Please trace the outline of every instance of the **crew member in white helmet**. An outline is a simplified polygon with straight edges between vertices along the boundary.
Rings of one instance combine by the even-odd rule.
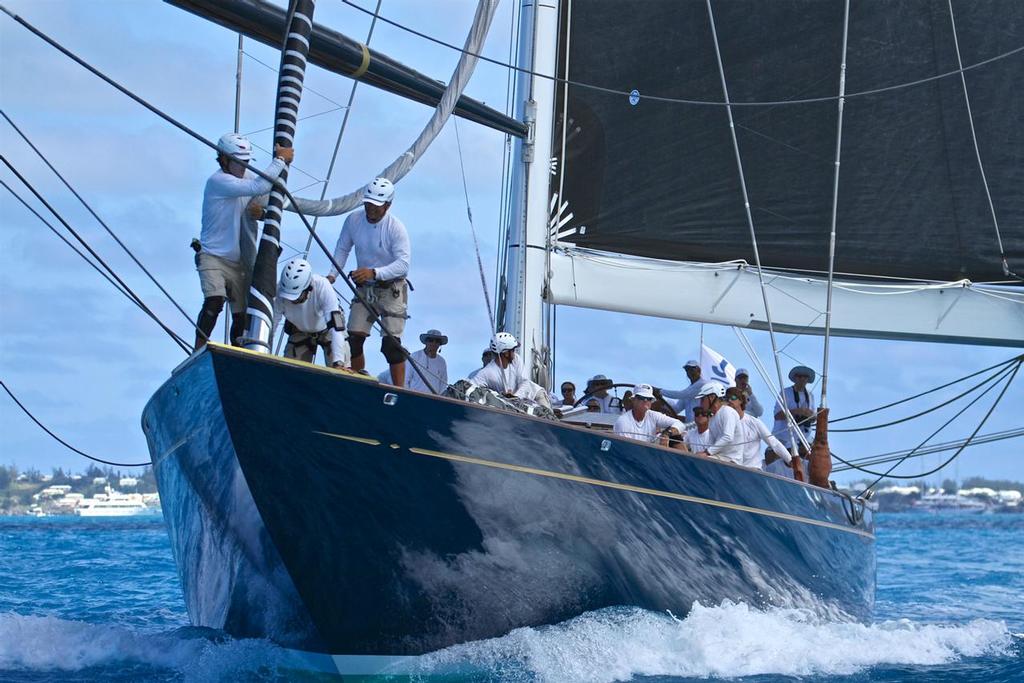
[[[634,387],[630,408],[621,414],[614,423],[614,434],[632,439],[652,443],[668,446],[671,438],[675,437],[673,447],[683,449],[682,437],[684,429],[683,423],[679,420],[650,409],[654,396],[653,388],[648,384],[639,384]]]
[[[311,265],[303,258],[293,258],[285,265],[280,278],[277,297],[274,304],[275,316],[274,327],[284,318],[288,338],[284,352],[285,357],[313,363],[318,347],[323,349],[326,365],[337,368],[349,367],[348,344],[344,336],[345,329],[343,312],[336,292],[326,278],[313,273]]]
[[[494,360],[467,379],[471,384],[485,387],[509,397],[514,397],[531,400],[550,409],[550,402],[547,390],[529,379],[520,360],[515,352],[519,345],[514,335],[506,332],[499,332],[492,339],[490,349],[495,353]]]
[[[247,205],[255,198],[271,191],[272,183],[249,171],[245,164],[252,160],[252,145],[246,138],[233,132],[220,137],[217,147],[217,161],[220,167],[207,181],[204,189],[200,246],[196,260],[204,302],[197,319],[196,350],[204,345],[211,335],[225,302],[229,302],[233,317],[229,339],[234,343],[244,334],[246,305],[250,277],[247,272],[250,266],[242,263],[240,239],[242,222]],[[275,145],[273,162],[263,171],[268,176],[275,179],[293,159],[294,149]]]
[[[759,419],[746,411],[747,404],[745,395],[739,387],[731,387],[726,390],[725,397],[725,403],[737,411],[740,417],[739,431],[743,454],[741,465],[756,469],[764,469],[764,454],[761,449],[762,441],[769,446],[769,451],[797,472],[796,478],[802,481],[802,471],[799,458],[793,459],[782,443],[772,435],[767,426]]]
[[[443,393],[448,386],[448,381],[446,361],[440,354],[440,347],[448,343],[448,337],[436,329],[431,329],[419,336],[420,341],[424,344],[424,348],[411,354],[409,363],[414,363],[419,370],[427,379],[429,387],[412,367],[406,368],[406,388],[427,393]]]
[[[742,435],[739,428],[740,417],[736,410],[723,402],[726,391],[724,386],[716,382],[709,382],[704,384],[696,396],[700,401],[700,407],[711,412],[713,416],[710,422],[708,433],[710,444],[702,454],[708,456],[741,464],[743,460]]]
[[[758,418],[762,416],[764,412],[764,408],[754,394],[752,388],[749,383],[749,371],[743,367],[737,370],[735,377],[735,386],[740,389],[746,399],[746,413]]]
[[[400,340],[407,319],[408,289],[407,277],[410,261],[410,245],[407,231],[402,222],[389,212],[395,193],[394,185],[387,178],[377,177],[363,191],[363,210],[352,211],[345,220],[334,251],[334,260],[339,268],[344,268],[351,250],[355,249],[357,268],[349,273],[357,285],[359,293],[381,316],[379,321],[386,333],[382,340],[381,350],[388,364],[394,386],[404,386],[406,375],[406,355]],[[352,369],[359,371],[365,369],[364,343],[377,319],[358,299],[353,299],[348,328]],[[333,266],[327,278],[332,284],[339,273]]]

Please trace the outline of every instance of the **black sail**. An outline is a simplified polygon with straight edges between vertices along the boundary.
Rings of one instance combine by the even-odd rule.
[[[723,96],[705,0],[651,0],[629,4],[616,0],[566,0],[562,6],[559,76],[581,84],[559,89],[555,148],[562,173],[551,182],[575,217],[569,227],[586,228],[563,239],[584,247],[625,254],[701,262],[754,259],[725,107],[657,101],[649,96],[722,102]],[[836,271],[873,276],[985,282],[1005,279],[995,228],[975,152],[960,74],[873,94],[856,94],[958,70],[957,51],[947,0],[852,2],[850,11],[845,112],[838,217]],[[827,271],[837,112],[835,98],[817,102],[736,106],[733,110],[762,263],[768,267],[801,271]],[[834,98],[838,92],[844,6],[842,0],[731,0],[712,2],[730,98],[735,103]],[[979,149],[1010,270],[1024,273],[1024,52],[1018,52],[965,72]],[[962,61],[965,68],[1024,46],[1024,3],[1017,0],[973,0],[952,2]],[[639,92],[639,101],[586,86]]]

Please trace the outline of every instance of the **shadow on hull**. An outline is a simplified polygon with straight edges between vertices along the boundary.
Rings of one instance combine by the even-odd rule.
[[[685,614],[694,601],[742,600],[752,605],[789,604],[867,619],[873,604],[875,568],[872,512],[834,493],[767,474],[561,424],[389,387],[348,374],[213,345],[184,364],[148,403],[143,419],[191,621],[242,637],[267,637],[289,648],[329,654],[403,656],[420,654],[458,643],[501,635],[517,627],[556,623],[590,610],[621,604]]]

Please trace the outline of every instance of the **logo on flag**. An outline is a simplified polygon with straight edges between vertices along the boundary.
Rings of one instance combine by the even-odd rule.
[[[701,354],[700,358],[701,372],[701,376],[706,380],[714,381],[722,383],[726,387],[733,386],[735,383],[736,368],[726,359],[720,353],[701,343]]]

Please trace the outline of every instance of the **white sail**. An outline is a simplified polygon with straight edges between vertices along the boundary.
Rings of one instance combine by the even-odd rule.
[[[756,270],[743,262],[715,264],[678,262],[611,254],[562,245],[551,254],[550,301],[556,304],[764,330],[768,328]],[[834,288],[832,334],[841,336],[1024,347],[1024,288],[973,284],[968,281],[937,283],[860,281],[838,278]],[[766,272],[768,298],[775,330],[789,333],[824,334],[826,279],[789,273]]]

